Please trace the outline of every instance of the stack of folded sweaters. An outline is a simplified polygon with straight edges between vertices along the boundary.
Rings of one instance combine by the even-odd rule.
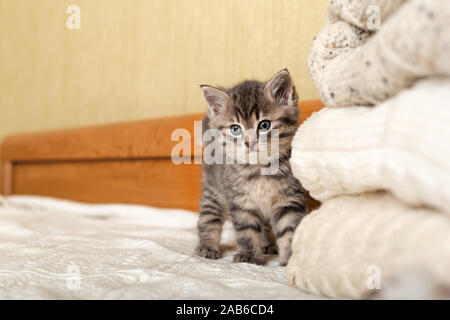
[[[442,284],[450,285],[450,1],[418,0],[334,0],[330,2],[328,20],[319,35],[314,39],[309,60],[310,73],[327,107],[313,115],[300,127],[293,142],[291,163],[294,174],[313,197],[322,202],[321,206],[303,220],[295,234],[292,246],[293,254],[287,269],[290,283],[305,291],[334,298],[362,298],[372,289],[382,288],[391,277],[410,268],[425,270]],[[372,285],[374,276],[379,277],[377,286]],[[373,28],[378,24],[373,19],[379,19],[379,30]]]

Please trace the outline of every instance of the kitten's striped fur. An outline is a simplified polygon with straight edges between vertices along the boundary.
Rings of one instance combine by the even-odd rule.
[[[280,264],[285,266],[291,254],[290,246],[294,231],[306,212],[306,200],[303,188],[298,180],[293,177],[289,161],[291,150],[291,142],[297,128],[298,118],[297,94],[288,71],[283,69],[272,79],[266,83],[255,81],[246,81],[230,89],[201,86],[209,106],[208,115],[203,122],[203,130],[214,128],[221,130],[222,134],[226,135],[232,124],[239,124],[245,129],[256,129],[260,120],[271,120],[271,128],[279,130],[279,171],[274,175],[263,176],[260,172],[262,164],[203,164],[202,189],[202,196],[200,204],[200,215],[198,223],[199,244],[195,252],[200,256],[213,259],[220,258],[219,244],[223,224],[227,215],[231,218],[235,231],[239,250],[234,259],[235,262],[264,263],[263,254],[280,252]],[[258,144],[259,134],[254,141],[249,141],[246,145],[247,150]],[[272,144],[269,138],[268,145]]]

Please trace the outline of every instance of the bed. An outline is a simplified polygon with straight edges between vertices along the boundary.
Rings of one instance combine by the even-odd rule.
[[[318,298],[288,286],[284,267],[278,267],[277,257],[269,256],[266,266],[232,263],[234,236],[230,223],[226,222],[222,242],[225,257],[214,262],[192,255],[197,240],[196,223],[200,190],[200,164],[173,164],[170,157],[172,148],[177,142],[171,140],[172,130],[186,127],[193,135],[193,121],[202,119],[203,114],[185,116],[128,123],[12,136],[4,139],[1,147],[0,196],[0,299],[26,299],[30,298],[51,299],[313,299]],[[319,101],[300,102],[301,122],[323,106]],[[202,156],[198,151],[180,156],[193,160]]]

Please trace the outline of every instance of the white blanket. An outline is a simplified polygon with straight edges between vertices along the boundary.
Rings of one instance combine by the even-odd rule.
[[[225,225],[222,243],[227,249],[224,259],[213,261],[197,257],[192,254],[197,241],[196,228],[197,214],[181,210],[170,210],[128,205],[90,205],[46,198],[15,196],[7,198],[0,197],[0,299],[309,299],[316,298],[288,286],[285,270],[273,259],[265,266],[231,263],[234,246],[234,235],[230,223]]]
[[[326,108],[312,115],[299,129],[294,139],[291,162],[294,175],[298,178],[313,197],[321,201],[343,194],[356,194],[383,189],[391,191],[400,199],[412,205],[426,205],[450,213],[450,80],[437,79],[423,81],[393,98],[373,108],[365,107]]]

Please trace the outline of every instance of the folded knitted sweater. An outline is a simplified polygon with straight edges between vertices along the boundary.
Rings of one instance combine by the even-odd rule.
[[[400,199],[412,205],[426,205],[450,213],[450,79],[432,79],[421,81],[412,88],[402,92],[394,98],[374,107],[326,108],[312,115],[299,129],[293,141],[291,164],[293,173],[314,198],[322,201],[341,194],[355,194],[382,189],[390,191]]]
[[[287,266],[287,276],[290,284],[310,293],[335,298],[363,298],[389,286],[392,278],[414,269],[419,269],[432,280],[441,285],[450,285],[450,219],[446,216],[425,208],[411,208],[387,193],[380,192],[353,196],[341,196],[325,201],[320,208],[304,218],[294,235],[292,244],[293,254]],[[413,276],[407,282],[412,282],[416,280]],[[434,285],[429,280],[427,285]]]
[[[320,93],[321,98],[327,106],[375,105],[393,96],[402,89],[410,86],[418,79],[426,77],[450,75],[450,1],[420,0],[363,0],[359,1],[341,0],[330,1],[329,17],[327,22],[313,42],[309,58],[309,69],[313,80]],[[374,29],[370,21],[376,14],[370,8],[379,8],[380,30]]]

